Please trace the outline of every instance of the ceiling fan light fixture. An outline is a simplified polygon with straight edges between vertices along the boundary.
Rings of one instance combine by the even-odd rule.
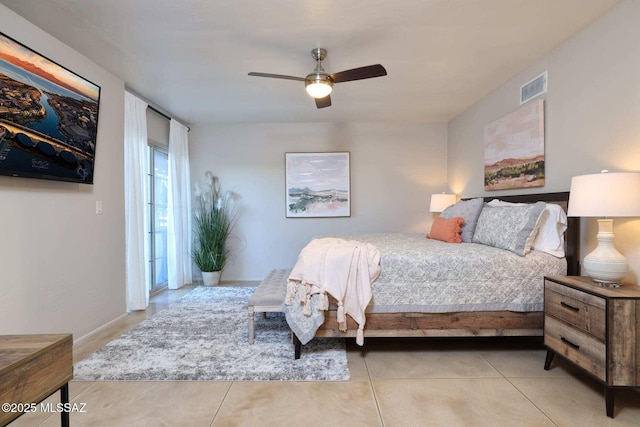
[[[317,74],[311,74],[306,77],[305,82],[305,88],[308,94],[314,98],[318,99],[323,98],[329,95],[332,91],[333,83],[327,74],[319,73]]]

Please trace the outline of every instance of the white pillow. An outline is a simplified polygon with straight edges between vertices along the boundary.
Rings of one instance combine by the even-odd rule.
[[[564,233],[567,228],[567,216],[561,206],[551,203],[546,203],[545,209],[542,213],[537,233],[533,242],[532,249],[548,253],[549,254],[561,258],[565,256],[564,241]],[[492,206],[525,205],[527,203],[513,203],[495,199],[487,203]]]

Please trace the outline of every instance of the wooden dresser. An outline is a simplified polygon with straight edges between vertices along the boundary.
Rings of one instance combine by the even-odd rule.
[[[605,288],[594,282],[588,277],[566,276],[545,277],[545,291],[544,343],[548,350],[544,368],[549,371],[554,355],[558,354],[580,367],[599,380],[605,387],[606,412],[609,417],[614,416],[614,390],[618,387],[636,387],[640,385],[640,303],[640,287],[627,285],[616,288]]]

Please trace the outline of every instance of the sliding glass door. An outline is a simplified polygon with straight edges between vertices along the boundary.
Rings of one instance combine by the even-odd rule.
[[[168,155],[167,150],[150,144],[149,149],[150,170],[149,183],[149,234],[151,253],[149,265],[151,281],[148,288],[150,292],[154,292],[166,287],[168,282],[167,259],[168,193]]]

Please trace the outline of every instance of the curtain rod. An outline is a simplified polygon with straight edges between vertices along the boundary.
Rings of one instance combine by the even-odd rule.
[[[171,120],[171,117],[151,105],[148,104],[147,108],[151,109],[153,111],[162,116],[168,120]]]
[[[170,121],[172,117],[160,110],[160,108],[153,105],[152,104],[149,100],[144,97],[140,95],[135,91],[130,88],[126,85],[125,86],[125,90],[136,96],[141,99],[146,103],[147,103],[147,108],[148,108]],[[188,131],[190,131],[190,127],[186,126]]]
[[[150,104],[147,104],[147,108],[151,109],[151,110],[160,115],[166,119],[170,121],[172,118],[155,107]],[[188,132],[190,131],[190,127],[186,126],[185,127],[187,128]]]

